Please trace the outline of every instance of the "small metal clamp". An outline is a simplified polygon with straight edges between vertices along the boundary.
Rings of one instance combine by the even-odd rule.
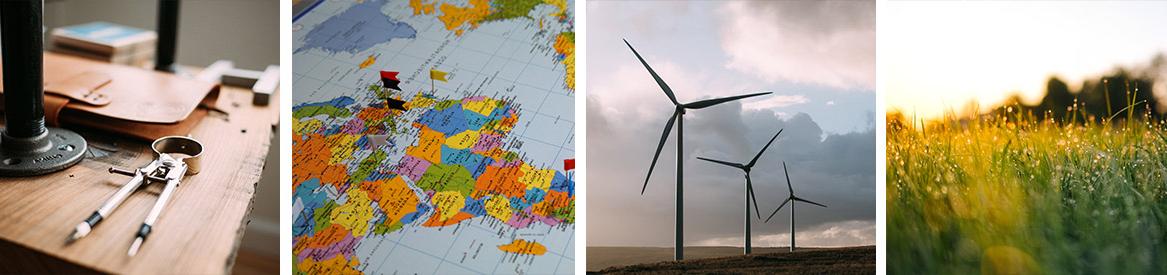
[[[200,163],[199,158],[203,150],[203,145],[193,138],[180,136],[167,136],[155,140],[151,146],[157,157],[154,161],[145,166],[132,171],[110,167],[109,172],[134,177],[119,190],[85,221],[79,224],[69,240],[73,241],[87,235],[91,229],[113,211],[134,191],[149,182],[166,182],[165,187],[138,231],[137,236],[128,253],[131,257],[135,255],[148,235],[161,212],[184,176],[197,174],[200,170]]]

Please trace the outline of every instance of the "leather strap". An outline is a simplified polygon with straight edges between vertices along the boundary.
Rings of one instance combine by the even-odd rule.
[[[100,88],[111,82],[112,78],[109,75],[96,72],[88,71],[73,76],[63,81],[45,84],[44,90],[45,122],[51,126],[60,126],[60,112],[71,102],[80,102],[91,105],[98,106],[108,105],[111,101],[109,97],[97,91]]]
[[[112,81],[112,77],[107,74],[90,71],[86,71],[59,82],[47,83],[44,88],[45,93],[57,95],[95,106],[102,106],[107,105],[112,101],[109,97],[97,90]]]
[[[65,97],[51,94],[44,94],[44,108],[45,122],[50,126],[56,127],[60,126],[59,116],[61,112],[70,101],[70,99]]]

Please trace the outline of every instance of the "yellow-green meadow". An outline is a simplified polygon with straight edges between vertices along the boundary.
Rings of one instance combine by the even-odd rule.
[[[1167,178],[1167,123],[1138,107],[1115,112],[1115,116],[1101,118],[1072,115],[1080,106],[1076,103],[1067,109],[1071,115],[1060,120],[1011,107],[989,114],[921,121],[894,112],[887,115],[887,270],[889,274],[913,273],[926,274],[1051,274],[1074,273],[1116,274],[1163,274],[1167,269]]]

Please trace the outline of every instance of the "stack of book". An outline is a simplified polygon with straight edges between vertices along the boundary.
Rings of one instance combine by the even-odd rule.
[[[157,42],[157,34],[153,31],[146,30],[105,22],[94,22],[85,24],[63,27],[52,29],[50,51],[118,64],[142,67],[151,67],[155,54],[155,46]]]

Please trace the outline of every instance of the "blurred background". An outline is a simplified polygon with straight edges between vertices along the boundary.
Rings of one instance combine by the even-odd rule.
[[[190,0],[181,2],[178,36],[177,63],[190,66],[206,66],[219,59],[233,60],[236,67],[253,70],[263,70],[267,65],[279,63],[279,0]],[[158,2],[151,0],[112,0],[94,1],[72,0],[46,0],[44,7],[44,24],[49,29],[98,21],[102,21],[149,30],[156,30]],[[50,40],[45,38],[46,45]]]
[[[177,63],[187,66],[204,67],[217,60],[224,59],[233,61],[237,69],[262,70],[268,65],[279,64],[279,0],[200,0],[181,2],[178,29]],[[270,274],[278,271],[279,229],[279,134],[273,136],[261,179],[256,189],[256,196],[252,205],[251,220],[244,234],[236,260],[234,272],[238,274]],[[46,0],[44,7],[44,23],[47,29],[98,21],[102,21],[149,30],[156,30],[158,2],[149,0],[114,0],[94,1],[72,0]],[[46,45],[51,41],[46,37]]]
[[[798,206],[798,244],[810,247],[842,247],[875,244],[875,88],[875,1],[734,1],[718,2],[650,1],[639,2],[589,1],[587,115],[589,171],[587,243],[588,247],[673,247],[676,159],[681,157],[685,166],[685,245],[743,247],[742,172],[697,160],[697,156],[738,162],[747,161],[781,129],[785,129],[753,171],[752,178],[763,219],[780,205],[787,191],[782,161],[789,165],[791,182],[800,196],[831,206],[827,209]],[[684,153],[677,156],[675,131],[669,137],[643,196],[640,192],[654,152],[673,106],[622,39],[626,39],[670,86],[680,102],[766,91],[774,94],[723,104],[685,114]],[[789,246],[790,233],[789,210],[783,209],[770,223],[754,220],[752,242],[755,247]],[[606,264],[589,254],[588,270],[601,270]]]
[[[1128,83],[1135,102],[1143,102],[1134,107],[1140,115],[1150,111],[1151,117],[1160,118],[1167,109],[1167,82],[1155,80],[1167,79],[1167,27],[1167,17],[1161,16],[1167,8],[1167,2],[1160,1],[976,2],[893,2],[880,15],[887,24],[880,27],[881,50],[889,61],[881,69],[887,76],[885,97],[888,111],[919,118],[938,118],[949,112],[962,115],[981,114],[1000,111],[1005,104],[1043,116],[1049,115],[1058,120],[1066,115],[1066,109],[1078,100],[1081,113],[1097,121],[1130,104],[1124,102]]]

